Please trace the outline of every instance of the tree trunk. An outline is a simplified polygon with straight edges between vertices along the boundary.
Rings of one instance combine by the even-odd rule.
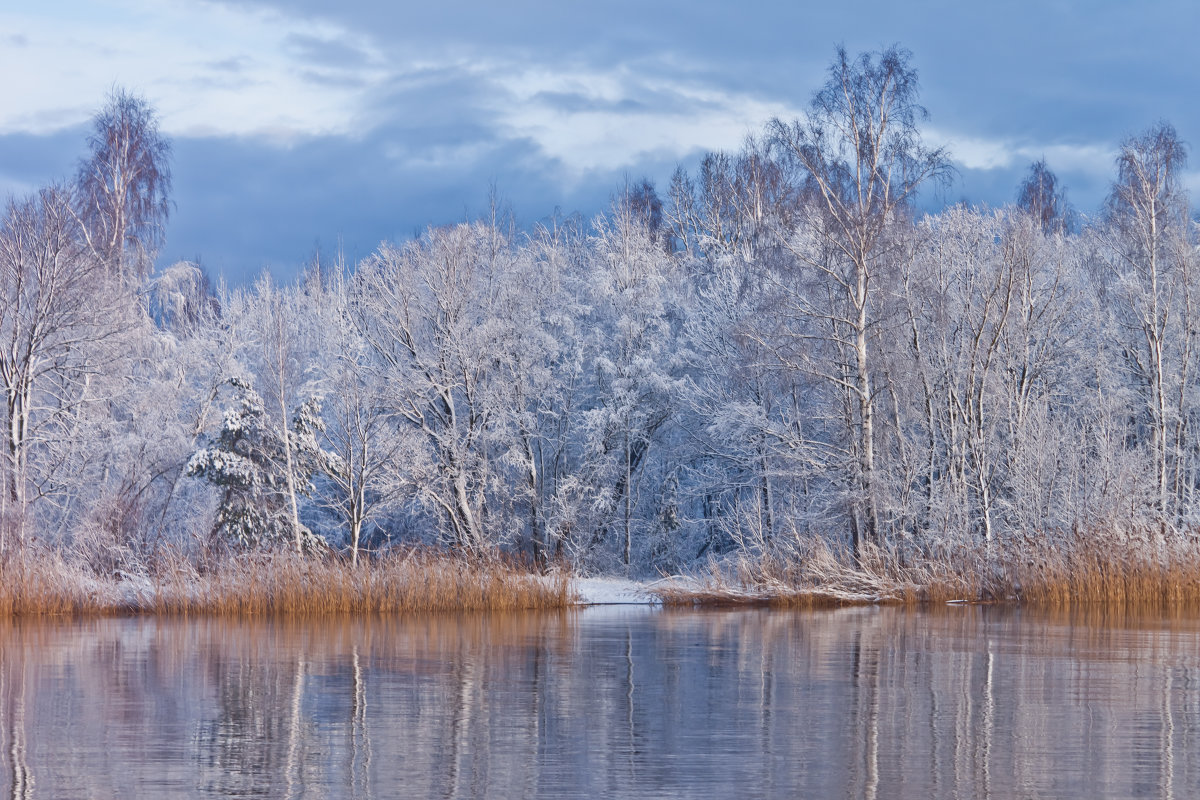
[[[857,314],[854,329],[855,336],[856,378],[855,384],[858,405],[860,429],[859,434],[860,479],[861,501],[865,528],[863,532],[865,540],[874,545],[879,545],[879,531],[875,479],[873,400],[868,361],[867,328],[867,299],[868,277],[865,263],[858,268],[855,303]],[[855,551],[856,557],[860,554],[856,546]]]

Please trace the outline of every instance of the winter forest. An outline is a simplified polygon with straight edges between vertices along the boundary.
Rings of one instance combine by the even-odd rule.
[[[48,547],[101,573],[143,570],[165,551],[197,558],[265,549],[338,554],[351,562],[413,544],[598,573],[680,573],[729,558],[799,562],[818,544],[852,564],[869,552],[907,563],[981,552],[1002,563],[1048,548],[1129,546],[1160,554],[1192,552],[1200,514],[1200,235],[1180,181],[1187,149],[1166,121],[1120,142],[1107,203],[1090,215],[1073,211],[1049,164],[1036,162],[1006,208],[950,206],[933,215],[919,211],[953,176],[949,153],[924,143],[916,67],[905,49],[855,55],[839,51],[802,118],[769,121],[736,152],[714,152],[660,184],[634,180],[616,189],[610,210],[592,219],[561,215],[521,229],[499,198],[482,219],[430,228],[408,242],[385,243],[358,264],[319,254],[290,285],[264,277],[248,287],[216,287],[195,263],[153,268],[171,208],[171,149],[147,100],[116,89],[96,117],[76,177],[7,203],[0,226],[0,375],[5,438],[0,467],[0,551]]]

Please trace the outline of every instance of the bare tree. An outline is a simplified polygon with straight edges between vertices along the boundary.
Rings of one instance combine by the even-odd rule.
[[[1072,212],[1066,198],[1066,191],[1053,171],[1049,169],[1045,159],[1039,159],[1030,166],[1028,174],[1018,190],[1017,207],[1029,214],[1040,224],[1043,232],[1047,234],[1068,232],[1071,226]]]
[[[261,349],[261,381],[266,401],[271,407],[266,417],[275,424],[274,438],[280,444],[278,457],[282,460],[279,471],[283,479],[294,543],[297,552],[303,552],[305,545],[305,529],[299,517],[299,495],[306,493],[307,476],[314,470],[302,468],[297,439],[289,433],[289,407],[293,405],[308,366],[299,329],[312,318],[297,306],[298,293],[277,287],[268,275],[264,275],[256,284],[253,310]]]
[[[4,394],[5,456],[3,473],[4,497],[23,516],[30,501],[49,492],[53,470],[48,463],[36,469],[30,457],[34,450],[49,458],[55,450],[49,443],[91,397],[89,387],[95,378],[115,368],[101,351],[102,344],[129,328],[128,299],[114,287],[102,265],[81,241],[72,217],[70,195],[60,188],[47,188],[27,200],[10,202],[0,227],[0,389]]]
[[[708,265],[721,256],[735,255],[749,262],[762,257],[765,251],[777,246],[777,229],[788,227],[795,203],[794,190],[781,164],[769,152],[768,142],[755,137],[748,137],[737,155],[716,152],[707,154],[701,162],[697,179],[693,180],[682,168],[677,169],[670,186],[668,202],[663,214],[667,227],[686,255],[701,257]]]
[[[93,253],[111,270],[139,280],[145,277],[153,266],[153,256],[163,240],[164,230],[170,211],[171,170],[170,166],[171,144],[159,131],[157,114],[146,99],[121,88],[113,88],[105,106],[94,117],[88,140],[89,156],[81,162],[76,180],[79,191],[77,210],[86,240]]]
[[[329,491],[323,491],[320,503],[335,513],[347,530],[352,563],[357,564],[365,533],[395,506],[404,493],[411,490],[411,467],[421,444],[391,405],[387,383],[366,341],[357,330],[351,315],[343,269],[327,267],[323,286],[312,290],[321,292],[318,312],[324,316],[322,329],[328,386],[324,438],[326,448],[325,473]]]
[[[487,495],[491,470],[489,441],[498,408],[494,394],[501,389],[497,377],[495,297],[503,277],[507,246],[492,226],[476,223],[428,230],[420,239],[401,248],[386,244],[358,268],[353,291],[355,322],[382,366],[389,385],[388,406],[423,440],[435,463],[421,486],[421,497],[442,516],[455,547],[478,554],[494,543],[489,535]]]
[[[1197,340],[1197,295],[1195,255],[1189,239],[1188,204],[1180,179],[1186,160],[1186,148],[1171,125],[1164,122],[1124,142],[1117,159],[1118,176],[1107,201],[1108,276],[1124,330],[1131,335],[1122,342],[1124,356],[1145,400],[1144,417],[1149,432],[1157,510],[1166,521],[1181,490],[1176,479],[1180,474],[1179,454],[1184,442],[1188,380],[1194,364]]]
[[[839,47],[826,84],[816,93],[804,118],[788,123],[776,119],[769,124],[773,141],[794,164],[804,180],[814,216],[808,224],[823,244],[815,249],[807,246],[792,248],[800,262],[821,275],[834,305],[825,312],[852,353],[852,360],[831,377],[853,398],[851,443],[856,455],[857,496],[852,522],[852,545],[857,555],[861,539],[879,542],[875,447],[875,392],[870,344],[872,328],[877,324],[872,289],[894,256],[889,228],[904,220],[906,211],[920,185],[948,176],[950,168],[945,150],[924,146],[917,126],[928,114],[918,103],[917,74],[908,51],[893,45],[878,54],[864,53],[853,60]]]

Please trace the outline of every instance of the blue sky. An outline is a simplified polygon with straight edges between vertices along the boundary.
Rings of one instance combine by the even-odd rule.
[[[211,271],[237,283],[267,267],[287,277],[319,246],[330,253],[340,245],[351,260],[367,255],[384,239],[404,238],[428,224],[453,222],[483,211],[492,183],[526,225],[560,210],[597,213],[626,176],[665,185],[677,163],[690,167],[706,149],[734,149],[772,116],[793,117],[803,110],[840,43],[853,52],[899,43],[912,51],[929,117],[925,138],[948,147],[960,173],[944,200],[1007,203],[1030,162],[1044,156],[1066,185],[1070,199],[1084,214],[1095,210],[1105,195],[1118,142],[1164,118],[1188,141],[1200,134],[1200,50],[1194,47],[1200,12],[1186,2],[771,2],[460,2],[269,0],[16,0],[0,8],[0,195],[21,194],[71,174],[83,151],[86,123],[113,84],[141,93],[155,105],[174,146],[174,213],[160,262],[200,258]],[[1200,189],[1200,173],[1189,172],[1188,186]]]

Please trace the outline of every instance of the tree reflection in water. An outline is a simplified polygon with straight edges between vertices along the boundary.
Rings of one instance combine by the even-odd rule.
[[[908,796],[1192,797],[1200,790],[1199,619],[1108,614],[1049,615],[1004,608],[940,608],[920,613],[872,608],[817,612],[755,610],[692,612],[613,608],[543,614],[268,620],[100,619],[70,622],[11,621],[0,624],[0,705],[4,783],[11,797],[136,796],[181,797],[640,797],[648,795],[874,798]]]

